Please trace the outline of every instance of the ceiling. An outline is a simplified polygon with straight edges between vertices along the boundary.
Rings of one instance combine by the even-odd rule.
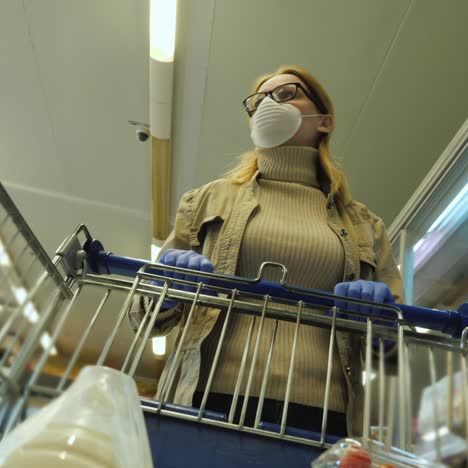
[[[319,78],[332,98],[337,111],[337,125],[332,148],[347,173],[355,199],[367,203],[389,226],[467,117],[468,101],[468,65],[466,58],[468,3],[464,0],[354,0],[334,0],[326,2],[315,0],[179,0],[175,66],[171,191],[172,217],[183,192],[221,176],[237,155],[253,147],[240,101],[249,93],[252,82],[260,74],[287,63],[303,65]],[[55,0],[2,0],[0,7],[0,178],[50,255],[68,233],[80,223],[86,223],[95,237],[101,240],[107,249],[122,255],[149,259],[151,238],[151,175],[149,143],[139,143],[127,120],[148,121],[149,1],[145,0],[85,0],[78,2]]]
[[[303,65],[319,78],[336,104],[337,122],[332,148],[347,173],[355,199],[367,203],[389,226],[466,118],[468,66],[462,51],[468,40],[464,19],[468,13],[468,4],[462,0],[397,0],[319,1],[239,0],[196,0],[179,0],[175,61],[171,211],[173,218],[181,193],[221,176],[238,155],[252,147],[246,118],[240,104],[256,76],[286,63]],[[2,64],[0,79],[0,162],[1,178],[50,254],[76,225],[84,221],[109,250],[131,256],[149,257],[151,202],[149,143],[139,143],[127,120],[148,121],[148,1],[105,0],[76,2],[17,0],[3,0],[0,7],[0,41]]]
[[[247,121],[241,104],[255,78],[284,64],[301,64],[319,78],[335,104],[337,125],[332,150],[342,163],[349,179],[354,198],[365,203],[389,225],[399,212],[467,117],[468,103],[468,64],[464,51],[468,36],[465,19],[468,14],[468,2],[461,0],[443,2],[436,0],[357,0],[353,1],[269,0],[199,0],[195,3],[181,0],[179,4],[175,65],[172,195],[172,214],[183,192],[221,176],[237,155],[252,148]]]
[[[2,61],[0,80],[0,167],[1,179],[37,235],[51,255],[67,234],[80,223],[86,223],[94,235],[102,240],[108,249],[139,257],[148,257],[151,238],[150,208],[151,200],[149,146],[137,142],[134,129],[126,122],[131,119],[148,121],[148,2],[119,0],[68,2],[54,0],[32,1],[5,0],[0,3],[0,54]]]

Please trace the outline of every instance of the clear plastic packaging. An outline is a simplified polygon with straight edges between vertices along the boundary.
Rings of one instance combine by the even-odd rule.
[[[330,468],[334,467],[347,468],[408,468],[416,468],[423,467],[440,468],[446,465],[429,462],[405,452],[392,448],[387,450],[381,442],[370,440],[365,446],[360,439],[354,439],[346,438],[337,442],[320,456],[311,463],[311,468]]]
[[[466,432],[465,412],[463,398],[462,377],[460,372],[447,376],[438,381],[434,386],[430,385],[423,390],[418,417],[418,435],[415,448],[415,452],[430,460],[434,460],[438,457],[454,466],[462,465],[468,454],[468,443]],[[452,387],[452,399],[449,398],[449,391]],[[468,382],[464,382],[467,387],[468,387]],[[450,386],[450,378],[453,378]],[[448,409],[451,402],[451,410]]]
[[[59,397],[27,419],[4,438],[0,444],[0,467],[35,467],[39,466],[85,468],[127,468],[134,467],[149,468],[153,466],[146,428],[135,383],[132,378],[118,371],[105,367],[90,366],[83,369],[74,383]]]

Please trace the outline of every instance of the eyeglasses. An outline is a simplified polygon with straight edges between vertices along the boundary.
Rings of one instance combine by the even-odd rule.
[[[321,113],[325,114],[328,112],[319,97],[315,92],[306,90],[300,83],[287,83],[279,86],[270,91],[257,93],[251,95],[244,99],[242,102],[249,116],[252,116],[259,106],[262,101],[268,96],[277,102],[283,102],[295,99],[298,89],[301,89],[308,99],[313,102]]]

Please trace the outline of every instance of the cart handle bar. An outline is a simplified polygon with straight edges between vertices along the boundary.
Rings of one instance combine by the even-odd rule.
[[[296,287],[265,281],[250,281],[240,277],[216,274],[214,278],[208,273],[199,272],[201,275],[209,277],[209,285],[230,289],[236,289],[241,292],[268,295],[274,297],[311,303],[311,295],[314,295],[314,303],[328,307],[335,306],[333,294],[315,289],[308,289]],[[468,325],[468,303],[464,303],[457,311],[446,311],[400,304],[396,304],[403,314],[405,322],[413,326],[434,330],[456,337],[460,337],[463,331]],[[145,260],[115,255],[110,252],[105,251],[101,243],[95,240],[85,242],[84,249],[88,255],[88,267],[91,272],[99,274],[114,274],[134,278],[141,268],[151,263]],[[163,270],[153,268],[145,268],[146,273],[165,275]]]

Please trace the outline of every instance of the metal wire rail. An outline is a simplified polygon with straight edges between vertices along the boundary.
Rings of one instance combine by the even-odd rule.
[[[411,347],[426,349],[432,385],[436,384],[437,376],[435,352],[444,352],[458,363],[462,377],[464,431],[468,435],[467,337],[468,312],[465,305],[457,311],[439,311],[401,305],[385,305],[334,296],[327,292],[287,286],[287,271],[283,265],[264,263],[256,280],[199,272],[192,274],[206,279],[206,283],[195,283],[166,277],[167,272],[185,274],[190,271],[117,256],[105,251],[101,243],[93,239],[85,226],[80,226],[61,244],[52,263],[4,189],[0,186],[0,201],[5,213],[0,224],[0,237],[3,247],[0,274],[2,278],[0,333],[1,356],[0,401],[0,427],[5,435],[24,417],[31,397],[37,395],[55,397],[65,390],[97,323],[107,314],[107,331],[100,351],[91,362],[118,368],[133,377],[137,377],[148,342],[166,299],[185,305],[186,316],[167,375],[159,391],[159,400],[141,398],[144,411],[318,447],[326,447],[335,440],[327,431],[332,365],[336,332],[340,331],[365,337],[365,363],[363,369],[368,377],[364,385],[363,436],[389,447],[394,445],[411,453],[414,443],[412,428],[412,378],[410,366]],[[287,423],[299,335],[304,327],[322,327],[330,332],[321,432],[314,434],[288,427]],[[181,360],[183,346],[197,310],[201,305],[225,311],[224,321],[200,407],[186,408],[172,404],[169,398]],[[259,349],[265,324],[269,319],[277,323],[289,322],[294,325],[294,334],[284,392],[284,403],[280,427],[262,423],[262,414],[276,341],[276,326],[272,336],[266,337],[270,344],[264,369],[257,369]],[[250,329],[242,351],[242,359],[229,413],[221,416],[205,409],[230,323],[235,313],[252,317]],[[52,350],[60,341],[67,322],[82,313],[78,301],[91,290],[101,292],[97,307],[83,329],[74,335],[79,337],[58,381],[53,384],[41,384],[40,380]],[[126,319],[134,298],[139,295],[154,298],[154,310],[146,312],[136,332],[123,343],[118,333],[129,327]],[[245,416],[255,372],[263,376],[254,425],[245,425]],[[344,311],[347,317],[354,316],[362,321],[342,318],[341,311],[333,305],[335,300],[378,308],[386,315],[378,318],[368,314]],[[387,358],[384,348],[384,339],[396,342],[398,362],[398,375],[394,379],[386,374]],[[283,277],[278,285],[261,280],[266,267],[281,268]],[[378,405],[374,418],[371,397],[375,391],[372,381],[373,357],[377,356]],[[440,460],[439,413],[435,401],[433,411],[436,449]],[[123,297],[118,314],[106,312],[111,296]],[[112,348],[126,350],[121,364],[108,363]],[[252,343],[253,353],[246,388],[242,391],[241,387]],[[241,393],[244,398],[240,419],[234,423],[234,415]],[[429,335],[416,332],[415,325],[438,330],[437,334]],[[21,283],[29,293],[20,301],[14,292]],[[40,311],[34,321],[26,312],[35,303]],[[195,292],[183,291],[174,288],[176,284],[194,287]],[[50,339],[41,352],[41,338],[50,331]],[[398,406],[398,424],[394,432],[395,416],[392,406]],[[252,329],[258,320],[258,334],[253,344]],[[372,423],[375,419],[378,427],[377,433],[372,433]],[[378,339],[378,350],[373,347],[373,338]],[[160,287],[147,282],[160,280]],[[132,281],[119,276],[135,277]],[[448,412],[447,421],[454,416]]]

